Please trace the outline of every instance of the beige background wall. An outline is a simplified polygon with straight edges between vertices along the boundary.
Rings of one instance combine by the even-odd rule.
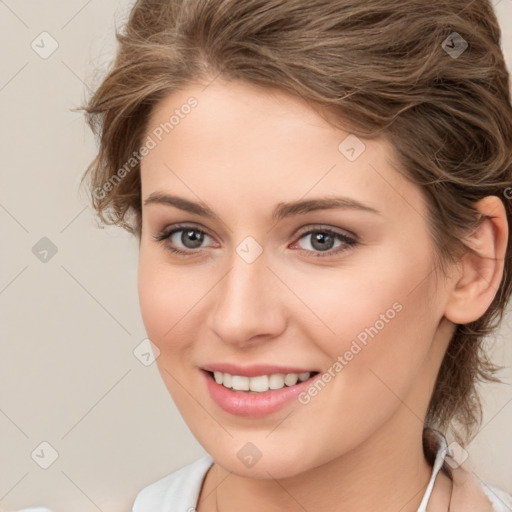
[[[155,365],[145,367],[132,352],[146,336],[139,312],[136,284],[137,242],[119,229],[98,230],[84,198],[78,195],[79,178],[94,154],[94,142],[80,114],[69,111],[83,101],[87,84],[94,84],[94,69],[111,58],[115,29],[129,12],[130,3],[119,0],[26,1],[0,0],[0,30],[2,61],[0,69],[1,157],[0,222],[2,230],[0,260],[1,355],[0,360],[0,512],[42,504],[58,512],[117,512],[129,510],[138,489],[204,454],[203,449],[192,437],[165,390]],[[511,315],[507,316],[496,342],[496,359],[509,368],[502,374],[509,384],[485,388],[485,425],[470,447],[470,459],[478,477],[512,492],[512,368]],[[508,64],[512,70],[512,0],[494,1],[503,29],[503,42]],[[47,470],[41,467],[52,462],[52,449],[59,454]]]

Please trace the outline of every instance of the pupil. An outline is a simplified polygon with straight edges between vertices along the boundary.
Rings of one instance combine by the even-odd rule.
[[[188,231],[184,231],[182,237],[182,243],[189,248],[195,248],[200,247],[204,237],[204,234],[199,232],[195,230],[190,230]],[[188,241],[187,239],[188,236]]]
[[[323,233],[317,233],[313,238],[312,246],[316,249],[322,250],[326,250],[330,248],[331,248],[333,240],[333,239],[334,238],[327,234]],[[315,244],[319,244],[318,246]]]

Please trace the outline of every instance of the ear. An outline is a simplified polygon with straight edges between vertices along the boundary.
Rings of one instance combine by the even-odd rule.
[[[476,203],[475,206],[482,216],[481,222],[474,232],[470,234],[466,240],[466,244],[469,248],[459,262],[459,269],[445,311],[445,318],[456,324],[465,324],[477,320],[487,311],[497,292],[504,272],[504,260],[506,252],[508,236],[508,226],[506,212],[503,202],[496,196],[487,196]]]

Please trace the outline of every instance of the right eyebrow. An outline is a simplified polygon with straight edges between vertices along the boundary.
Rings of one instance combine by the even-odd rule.
[[[208,206],[185,199],[180,197],[159,192],[154,192],[147,197],[144,201],[144,205],[153,204],[163,204],[173,206],[179,209],[207,218],[219,220],[219,218]]]

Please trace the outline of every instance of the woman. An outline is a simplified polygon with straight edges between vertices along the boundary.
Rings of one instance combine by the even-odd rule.
[[[512,112],[508,76],[500,46],[500,30],[490,2],[484,0],[446,1],[342,0],[137,0],[132,10],[114,64],[86,107],[89,122],[100,136],[99,153],[86,174],[94,206],[103,221],[127,228],[140,240],[139,291],[142,316],[163,380],[186,422],[208,455],[140,491],[132,511],[337,511],[463,511],[512,510],[512,498],[504,491],[483,483],[466,467],[464,447],[478,430],[481,412],[475,383],[494,379],[495,369],[482,350],[483,338],[499,324],[511,291],[510,203],[507,192],[512,185]]]

